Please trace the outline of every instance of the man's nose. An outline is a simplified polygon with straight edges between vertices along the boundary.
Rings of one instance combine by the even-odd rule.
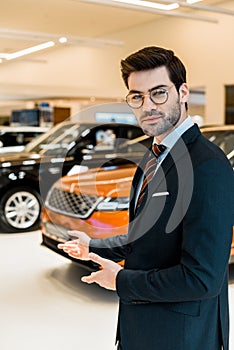
[[[142,106],[142,110],[145,111],[149,111],[153,109],[156,109],[157,106],[156,105],[151,99],[150,96],[150,94],[146,94],[145,93],[143,102]]]

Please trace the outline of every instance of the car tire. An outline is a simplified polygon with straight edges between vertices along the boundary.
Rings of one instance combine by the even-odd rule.
[[[19,187],[10,190],[1,198],[0,203],[1,218],[0,219],[2,228],[7,232],[23,232],[32,231],[38,228],[39,226],[41,210],[41,206],[42,206],[40,197],[37,191],[23,187]]]

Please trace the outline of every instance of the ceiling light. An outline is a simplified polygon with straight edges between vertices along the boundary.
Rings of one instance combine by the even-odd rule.
[[[7,60],[11,60],[25,55],[39,51],[53,46],[56,44],[52,41],[50,41],[48,42],[31,47],[27,48],[28,49],[21,50],[11,54],[7,54],[6,59]]]
[[[75,36],[56,35],[51,33],[33,32],[23,31],[8,29],[0,29],[0,38],[6,39],[19,40],[29,41],[30,42],[39,41],[40,43],[44,41],[52,41],[55,43],[62,40],[64,43],[67,39],[70,45],[78,45],[99,46],[97,45],[103,46],[107,45],[118,46],[125,44],[123,41],[111,40],[103,38],[95,38]],[[5,58],[10,54],[3,53],[2,55],[0,52],[0,58]]]
[[[5,53],[0,53],[0,58],[2,59],[6,59],[7,58],[9,54]]]
[[[66,43],[67,43],[68,39],[65,37],[61,37],[60,36],[59,41],[61,44]]]
[[[160,0],[161,4],[157,4],[153,2],[141,0],[134,0],[136,1],[130,0],[72,0],[82,2],[106,6],[115,7],[141,11],[158,14],[177,17],[186,18],[208,22],[213,23],[218,23],[217,19],[212,18],[199,15],[192,13],[180,11],[170,11],[170,10],[179,8],[179,6],[191,7],[192,8],[197,7],[201,7],[203,5],[198,5],[194,4],[194,5],[189,4],[183,0],[182,2],[178,0],[175,2],[172,0]],[[167,5],[162,11],[162,7],[158,8],[158,5],[162,6],[162,2]]]
[[[191,4],[202,1],[204,0],[187,0],[187,3]]]
[[[115,2],[125,3],[127,4],[134,5],[138,6],[145,7],[153,8],[161,10],[173,10],[178,8],[180,6],[176,3],[168,4],[168,5],[157,3],[141,0],[112,0]]]

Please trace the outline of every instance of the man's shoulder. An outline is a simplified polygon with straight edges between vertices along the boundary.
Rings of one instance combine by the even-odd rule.
[[[217,165],[221,166],[221,164],[224,166],[231,167],[230,163],[225,154],[220,147],[216,145],[210,141],[201,134],[200,133],[199,137],[195,140],[190,148],[190,156],[194,166],[208,161],[217,162]]]

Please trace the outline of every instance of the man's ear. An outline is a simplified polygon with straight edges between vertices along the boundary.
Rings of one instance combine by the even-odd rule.
[[[188,102],[189,98],[189,89],[187,84],[185,83],[183,83],[180,87],[179,91],[180,97],[180,101],[183,103]]]

